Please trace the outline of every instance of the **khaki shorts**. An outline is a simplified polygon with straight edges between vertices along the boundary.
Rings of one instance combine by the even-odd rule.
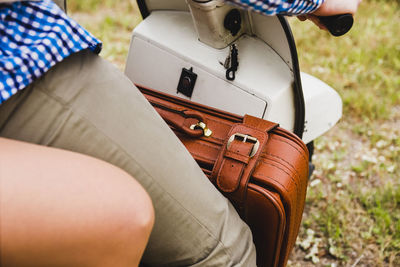
[[[93,156],[109,162],[123,169],[129,173],[143,185],[150,195],[154,204],[156,215],[155,226],[142,261],[151,266],[255,266],[255,251],[250,230],[245,223],[241,220],[232,206],[212,185],[178,139],[140,93],[124,75],[109,63],[89,51],[83,51],[69,57],[54,67],[44,76],[8,100],[0,106],[0,136],[69,150]]]

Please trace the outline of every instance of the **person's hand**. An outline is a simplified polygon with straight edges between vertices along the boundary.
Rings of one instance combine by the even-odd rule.
[[[318,18],[318,16],[329,16],[343,14],[350,14],[354,15],[356,12],[358,7],[362,0],[326,0],[316,11],[311,14],[302,15],[298,16],[298,20],[304,21],[308,19],[315,23],[320,29],[326,30],[326,27],[322,24]]]

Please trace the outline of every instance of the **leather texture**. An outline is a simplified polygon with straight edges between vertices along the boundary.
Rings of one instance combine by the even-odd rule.
[[[304,143],[292,133],[281,128],[275,123],[247,115],[243,117],[239,116],[156,91],[138,86],[144,95],[176,134],[192,155],[210,180],[232,203],[241,217],[249,226],[252,231],[257,253],[257,266],[285,266],[296,240],[300,226],[304,207],[308,180],[308,151]],[[211,136],[207,137],[203,135],[207,129],[212,131]],[[200,121],[204,123],[203,127],[196,126]]]

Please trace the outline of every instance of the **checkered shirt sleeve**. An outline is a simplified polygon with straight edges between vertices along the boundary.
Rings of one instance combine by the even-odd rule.
[[[39,1],[26,1],[4,4],[0,4],[0,104],[41,76],[53,66],[70,55],[84,49],[89,49],[98,54],[101,49],[101,42],[94,37],[65,14],[55,3],[50,0],[43,0]]]
[[[299,15],[309,13],[311,13],[320,7],[324,0],[228,0],[228,1],[247,9],[250,9],[262,14],[271,15],[281,14],[290,15]]]

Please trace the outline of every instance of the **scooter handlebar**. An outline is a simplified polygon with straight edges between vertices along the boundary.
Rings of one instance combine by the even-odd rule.
[[[345,34],[352,28],[354,21],[354,19],[352,14],[339,14],[341,15],[327,16],[320,16],[318,17],[321,22],[328,30],[332,35],[337,37]]]

